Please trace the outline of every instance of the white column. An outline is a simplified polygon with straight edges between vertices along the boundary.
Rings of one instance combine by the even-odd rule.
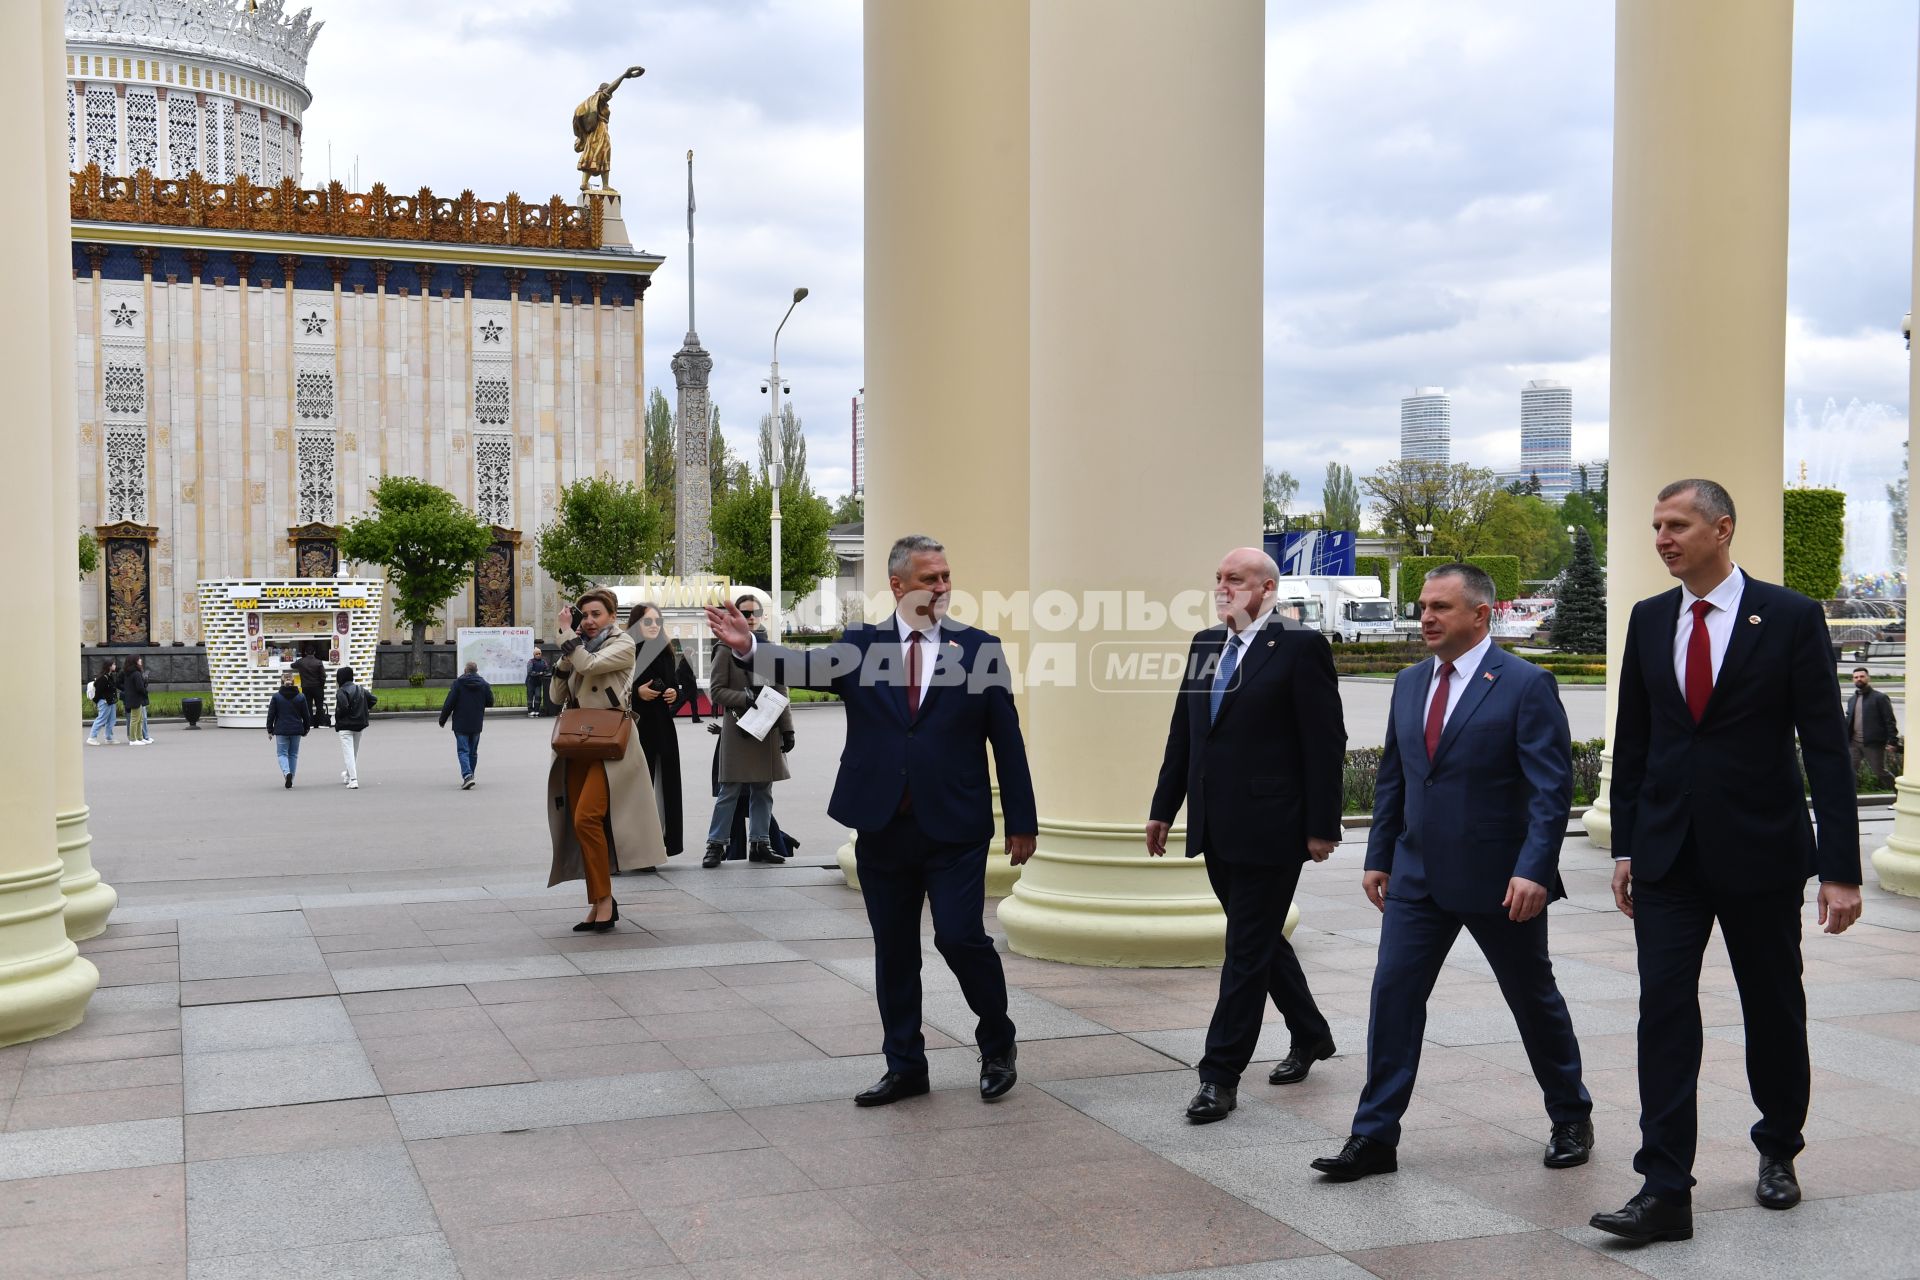
[[[1729,490],[1739,511],[1733,554],[1746,573],[1778,584],[1782,575],[1783,424],[1792,0],[1618,0],[1616,12],[1608,582],[1608,727],[1614,722],[1620,659],[1632,604],[1675,585],[1652,550],[1649,524],[1656,493],[1666,483],[1691,476],[1715,479]],[[1584,820],[1596,844],[1610,846],[1610,752],[1603,757],[1602,796]]]
[[[1261,417],[1264,12],[1260,0],[1049,0],[1033,6],[1031,26],[1031,589],[1087,595],[1139,591],[1160,602],[1208,586],[1221,555],[1252,536],[1262,480]],[[1155,631],[1047,633],[1035,617],[1030,648],[1069,643],[1072,684],[1028,674],[1029,735],[1040,816],[1039,851],[998,911],[1012,948],[1021,954],[1086,963],[1162,966],[1219,962],[1224,924],[1200,862],[1182,857],[1183,832],[1165,859],[1148,859],[1142,835],[1174,699],[1173,685],[1123,693],[1106,684],[1104,639],[1184,652],[1189,632],[1173,621]]]

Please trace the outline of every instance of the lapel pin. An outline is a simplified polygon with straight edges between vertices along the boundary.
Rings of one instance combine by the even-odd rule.
[[[1761,617],[1756,614],[1754,615],[1749,615],[1748,619],[1749,625],[1759,625],[1761,622]]]
[[[1495,680],[1495,675],[1491,672],[1486,672],[1481,676],[1484,680],[1490,683]]]
[[[1275,647],[1277,641],[1270,639],[1267,643],[1267,647]]]

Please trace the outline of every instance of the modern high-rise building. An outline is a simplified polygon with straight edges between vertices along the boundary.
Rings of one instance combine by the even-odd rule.
[[[1402,460],[1446,464],[1450,462],[1450,401],[1443,387],[1417,387],[1411,396],[1401,401],[1401,435],[1400,456]]]
[[[1521,393],[1521,455],[1519,471],[1523,479],[1538,475],[1543,497],[1556,502],[1565,498],[1572,488],[1572,395],[1570,387],[1557,381],[1535,380],[1524,384]]]
[[[852,465],[852,492],[856,498],[864,498],[864,455],[865,449],[864,426],[864,387],[852,399],[851,417]]]

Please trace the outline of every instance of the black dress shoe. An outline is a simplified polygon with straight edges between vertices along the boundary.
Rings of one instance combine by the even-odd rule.
[[[1270,1085],[1280,1085],[1297,1083],[1305,1080],[1314,1062],[1331,1058],[1336,1052],[1334,1042],[1328,1038],[1315,1044],[1290,1046],[1288,1055],[1277,1064],[1268,1077]]]
[[[1754,1198],[1761,1206],[1776,1210],[1790,1209],[1801,1201],[1801,1191],[1792,1161],[1762,1158]]]
[[[701,864],[704,869],[718,868],[724,860],[726,851],[724,844],[716,842],[708,842]]]
[[[988,1102],[996,1101],[1010,1091],[1018,1079],[1015,1064],[1017,1056],[1017,1046],[1010,1046],[1005,1054],[981,1058],[980,1093],[982,1100]]]
[[[1333,1181],[1352,1181],[1369,1176],[1397,1171],[1397,1153],[1395,1148],[1373,1138],[1355,1134],[1350,1136],[1338,1156],[1318,1158],[1311,1162],[1311,1167]]]
[[[911,1097],[927,1094],[930,1088],[928,1077],[924,1071],[916,1073],[903,1073],[887,1071],[876,1084],[856,1096],[854,1100],[857,1106],[870,1107],[886,1105]]]
[[[1642,1192],[1631,1198],[1621,1210],[1611,1213],[1596,1213],[1590,1220],[1591,1227],[1638,1244],[1692,1239],[1693,1227],[1690,1202],[1675,1202]]]
[[[752,841],[749,846],[748,861],[752,863],[779,865],[785,864],[785,858],[774,851],[770,841]]]
[[[1568,1168],[1586,1164],[1595,1141],[1593,1124],[1589,1121],[1555,1124],[1552,1128],[1543,1163],[1547,1168]]]
[[[1237,1106],[1237,1087],[1211,1082],[1203,1082],[1188,1105],[1185,1114],[1189,1121],[1195,1124],[1213,1123],[1225,1119]]]

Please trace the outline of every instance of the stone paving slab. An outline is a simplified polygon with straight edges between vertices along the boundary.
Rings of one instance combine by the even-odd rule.
[[[183,1158],[182,1125],[177,1117],[63,1128],[43,1129],[0,1136],[0,1181],[50,1177],[69,1174],[179,1163]]]
[[[612,1078],[541,1082],[412,1094],[389,1099],[402,1134],[408,1140],[598,1122],[723,1109],[727,1105],[691,1071],[667,1071]]]
[[[396,1142],[281,1155],[240,1157],[191,1163],[187,1168],[187,1217],[191,1260],[275,1253],[321,1246],[437,1233],[438,1222],[405,1148]]]

